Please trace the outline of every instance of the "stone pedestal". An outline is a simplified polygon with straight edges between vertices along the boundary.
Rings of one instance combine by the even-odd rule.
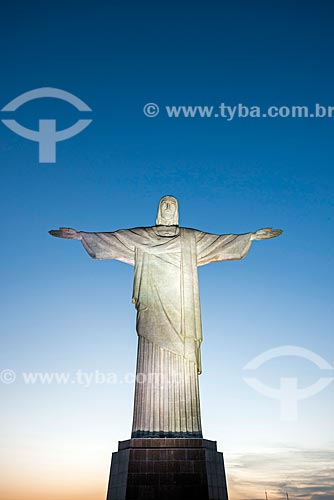
[[[223,454],[217,451],[216,442],[203,439],[179,438],[147,438],[143,439],[135,438],[119,443],[118,452],[112,454],[112,459],[107,499],[108,500],[228,500],[227,488],[224,467]]]

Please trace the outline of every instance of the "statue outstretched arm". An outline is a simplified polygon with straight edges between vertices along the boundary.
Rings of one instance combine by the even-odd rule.
[[[254,240],[263,240],[279,236],[283,231],[279,229],[265,228],[252,233],[239,234],[226,234],[218,235],[201,232],[196,232],[197,246],[197,263],[199,266],[214,262],[229,260],[236,260],[244,258],[247,254]]]
[[[61,227],[57,230],[51,230],[50,229],[49,234],[55,237],[63,238],[68,239],[76,239],[81,240],[82,238],[81,233],[72,228],[69,228]]]
[[[100,260],[109,259],[119,260],[128,264],[134,265],[135,246],[134,245],[132,231],[130,230],[120,230],[113,232],[91,232],[77,231],[72,228],[61,227],[57,230],[48,231],[50,235],[60,238],[80,240],[86,251],[92,258]]]
[[[273,238],[280,236],[283,232],[284,231],[280,229],[276,229],[274,230],[271,228],[264,228],[258,230],[254,233],[252,233],[251,240],[263,240]]]

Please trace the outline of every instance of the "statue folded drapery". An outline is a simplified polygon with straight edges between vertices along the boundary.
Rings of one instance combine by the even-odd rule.
[[[201,372],[200,346],[202,341],[202,335],[197,267],[216,261],[243,258],[247,253],[251,244],[251,233],[240,235],[214,235],[191,229],[160,225],[152,227],[121,230],[110,233],[91,233],[81,232],[82,242],[89,255],[96,259],[117,259],[134,266],[133,301],[137,310],[137,332],[139,337],[134,417],[132,437],[158,436],[201,436],[201,427],[199,397],[198,376]]]
[[[282,231],[269,228],[260,230],[255,233],[216,235],[178,226],[178,203],[174,197],[166,196],[160,200],[156,225],[152,227],[142,227],[112,232],[78,232],[69,228],[50,231],[53,236],[79,239],[91,257],[95,259],[115,259],[134,266],[133,301],[137,310],[137,320],[138,348],[132,437],[202,437],[198,377],[202,370],[200,350],[202,335],[197,267],[213,262],[243,258],[248,253],[253,239],[265,239],[278,236]]]

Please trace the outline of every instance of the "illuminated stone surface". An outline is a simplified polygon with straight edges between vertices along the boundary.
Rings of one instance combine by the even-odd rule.
[[[254,233],[214,235],[193,229],[178,227],[178,202],[174,197],[166,196],[160,200],[155,226],[120,230],[112,232],[79,232],[70,228],[49,231],[52,236],[80,240],[90,256],[95,259],[116,259],[134,266],[133,302],[137,310],[138,349],[132,439],[121,443],[118,453],[113,453],[108,500],[169,499],[228,499],[222,455],[216,451],[215,443],[202,439],[198,376],[202,372],[200,351],[202,334],[197,267],[215,262],[242,258],[247,255],[253,240],[262,240],[279,236],[282,231],[269,228],[261,229]]]
[[[139,337],[132,437],[202,437],[198,376],[202,372],[200,350],[202,334],[197,267],[212,262],[243,258],[250,248],[253,233],[238,235],[216,235],[178,226],[178,210],[177,199],[170,197],[163,197],[158,207],[157,226],[116,231],[111,233],[79,233],[81,241],[90,256],[96,259],[118,259],[135,267],[134,274],[133,301],[137,310],[137,333]]]

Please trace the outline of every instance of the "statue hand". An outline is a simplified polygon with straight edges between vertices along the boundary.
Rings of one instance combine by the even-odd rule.
[[[263,228],[253,233],[251,239],[254,240],[263,240],[273,238],[278,236],[282,234],[283,231],[279,229],[273,230],[275,229],[269,228]]]
[[[57,230],[51,230],[50,229],[49,234],[55,237],[63,238],[68,239],[76,239],[81,240],[81,234],[74,229],[70,228],[61,227]]]

